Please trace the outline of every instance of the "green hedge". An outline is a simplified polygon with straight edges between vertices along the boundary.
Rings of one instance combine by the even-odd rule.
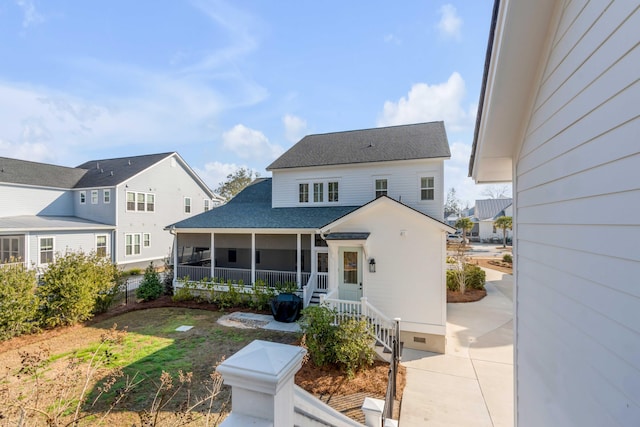
[[[465,264],[464,270],[465,272],[465,279],[466,289],[483,289],[486,281],[486,273],[479,266],[471,264]],[[457,281],[456,272],[453,270],[447,270],[446,275],[446,285],[448,290],[455,291],[459,291],[459,284]]]
[[[35,290],[37,283],[34,270],[29,271],[22,265],[13,265],[11,266],[0,266],[0,341],[2,341],[25,333],[29,333],[36,329],[37,325],[35,321],[37,306],[35,294]]]

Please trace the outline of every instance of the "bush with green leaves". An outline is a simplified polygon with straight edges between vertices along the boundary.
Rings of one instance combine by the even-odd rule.
[[[257,280],[253,285],[253,293],[249,302],[250,309],[251,308],[259,311],[267,309],[271,300],[275,295],[275,290],[271,287],[266,284],[263,280]]]
[[[136,297],[145,301],[151,301],[160,297],[164,292],[164,285],[160,279],[159,274],[151,262],[145,270],[143,279],[140,285],[136,290]]]
[[[38,315],[41,325],[48,327],[54,327],[62,325],[71,325],[91,318],[96,308],[96,303],[104,294],[112,291],[117,284],[117,268],[109,259],[98,256],[94,253],[88,254],[81,252],[68,252],[63,255],[58,255],[45,271],[41,278],[41,285],[35,290],[39,305]]]
[[[484,289],[486,278],[486,273],[479,266],[467,263],[464,266],[465,284],[467,289]],[[452,270],[447,270],[446,275],[446,285],[448,290],[455,291],[459,291],[460,289],[456,272]]]
[[[512,263],[513,261],[512,255],[510,254],[504,254],[502,258],[502,261],[508,263]]]
[[[37,310],[35,291],[37,284],[36,278],[34,270],[27,270],[21,263],[20,265],[0,266],[0,341],[5,340],[26,333],[32,332],[36,327],[35,319]]]
[[[367,322],[363,320],[350,319],[341,323],[337,328],[333,345],[333,351],[337,363],[346,373],[351,378],[357,370],[372,365],[374,361],[375,352],[373,348],[375,341],[368,328]]]
[[[302,316],[299,322],[301,330],[304,335],[308,352],[315,365],[320,366],[327,364],[332,363],[336,360],[335,356],[334,347],[336,328],[333,324],[335,315],[333,311],[326,307],[322,306],[309,306],[302,310]]]

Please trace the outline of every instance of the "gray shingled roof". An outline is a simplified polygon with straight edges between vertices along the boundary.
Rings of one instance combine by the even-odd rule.
[[[79,169],[15,159],[0,157],[0,182],[18,184],[50,187],[67,189],[71,188],[84,176],[87,171]]]
[[[110,159],[91,160],[76,167],[87,171],[74,188],[108,187],[117,185],[123,182],[169,156],[173,154],[172,152]]]
[[[306,136],[266,168],[269,170],[302,167],[402,160],[434,158],[447,158],[451,156],[443,121],[434,122],[322,134]]]
[[[227,204],[174,224],[176,229],[250,228],[279,229],[293,228],[302,229],[317,229],[341,217],[358,208],[358,206],[312,207],[272,208],[272,179],[258,179],[233,198]]]
[[[476,200],[475,211],[475,217],[481,220],[492,219],[502,212],[509,206],[513,203],[513,198],[505,198],[503,199],[488,199]]]
[[[115,229],[115,226],[71,216],[38,216],[26,215],[24,216],[0,217],[0,231],[8,232],[9,231],[22,231],[35,230],[39,231],[68,230],[110,230]]]

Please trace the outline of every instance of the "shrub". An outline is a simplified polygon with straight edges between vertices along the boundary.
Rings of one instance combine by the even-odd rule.
[[[163,282],[164,286],[164,294],[169,296],[173,295],[174,289],[173,283],[174,273],[174,268],[173,264],[170,260],[170,258],[164,259],[164,278]]]
[[[145,270],[144,277],[141,284],[136,290],[136,297],[145,301],[151,301],[160,297],[164,291],[164,286],[160,279],[158,272],[154,269],[153,263],[150,263],[148,267]]]
[[[14,265],[12,266],[0,266],[0,341],[8,339],[12,337],[31,332],[35,327],[34,319],[36,315],[37,309],[35,290],[37,283],[34,270],[29,271],[22,265]]]
[[[502,261],[508,263],[512,263],[513,261],[512,255],[510,254],[504,254],[502,258]]]
[[[486,280],[486,273],[479,266],[471,264],[465,264],[464,269],[466,289],[484,289],[484,285]],[[459,291],[460,287],[456,276],[456,272],[452,270],[447,270],[446,275],[446,285],[448,290],[455,291]]]
[[[320,366],[331,363],[336,361],[333,344],[335,340],[336,329],[333,324],[335,315],[333,311],[324,306],[310,306],[302,310],[302,316],[299,322],[301,330],[305,337],[308,352],[315,365]]]
[[[265,309],[269,307],[270,300],[275,296],[275,292],[273,288],[269,286],[267,286],[265,282],[261,280],[257,280],[253,286],[253,294],[251,299],[249,302],[250,307],[256,310],[260,311]]]
[[[346,372],[349,377],[352,377],[356,371],[363,367],[372,365],[374,360],[375,353],[373,347],[375,340],[369,332],[367,323],[363,320],[350,319],[338,325],[335,335],[335,339],[333,342],[335,356],[337,364]]]
[[[38,315],[42,326],[52,327],[63,325],[71,325],[91,318],[101,294],[110,293],[116,285],[117,269],[107,258],[98,257],[94,252],[88,255],[81,252],[68,252],[63,256],[58,256],[48,267],[41,279],[41,285],[35,291],[40,305]]]

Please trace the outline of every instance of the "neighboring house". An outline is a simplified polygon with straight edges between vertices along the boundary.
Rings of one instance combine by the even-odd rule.
[[[474,227],[471,231],[471,235],[480,239],[480,241],[484,242],[498,239],[502,242],[503,236],[503,230],[494,226],[494,223],[497,218],[503,216],[512,216],[513,212],[512,206],[513,198],[503,198],[501,199],[484,199],[476,200],[475,205],[470,217],[474,223]],[[510,238],[512,234],[511,230],[507,230],[507,237]]]
[[[177,223],[169,228],[176,234],[176,280],[187,276],[192,280],[215,277],[217,282],[233,280],[250,284],[262,279],[269,284],[294,282],[303,290],[305,305],[317,300],[321,293],[329,299],[342,300],[356,309],[362,298],[390,319],[400,316],[405,346],[443,352],[446,320],[445,258],[446,234],[455,230],[443,222],[443,165],[450,153],[443,122],[429,123],[306,136],[267,168],[274,176],[270,179],[258,179],[225,205],[217,209]]]
[[[0,157],[0,256],[0,262],[5,263],[11,260],[18,260],[29,266],[44,267],[59,253],[70,250],[94,251],[125,267],[144,267],[151,261],[162,260],[171,254],[173,238],[164,228],[167,223],[192,216],[211,208],[221,201],[198,177],[176,152],[112,159],[94,160],[73,168]]]
[[[637,1],[596,2],[592,1],[496,1],[469,173],[479,183],[514,181],[514,317],[516,425],[521,426],[640,426],[640,222],[637,214],[640,209],[640,73],[640,9]]]

